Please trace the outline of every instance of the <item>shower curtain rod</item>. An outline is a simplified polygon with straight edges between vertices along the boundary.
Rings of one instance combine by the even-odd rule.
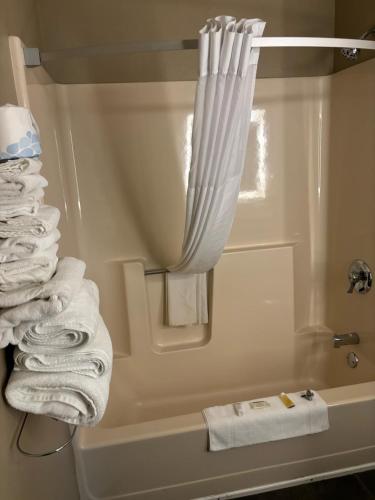
[[[92,46],[62,49],[50,51],[42,51],[37,48],[24,48],[24,53],[25,65],[29,67],[39,66],[46,62],[62,59],[86,57],[91,57],[103,55],[110,55],[128,53],[155,52],[185,50],[193,50],[198,48],[198,39],[184,39],[186,40],[164,41],[134,42],[97,46]],[[342,48],[353,48],[369,50],[375,50],[375,41],[371,41],[359,39],[331,38],[307,37],[254,37],[252,43],[253,47],[269,48],[276,47],[307,47]]]

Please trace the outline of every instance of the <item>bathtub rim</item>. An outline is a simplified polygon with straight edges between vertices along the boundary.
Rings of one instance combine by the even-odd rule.
[[[82,427],[78,429],[73,445],[80,450],[88,450],[97,448],[122,444],[173,435],[183,432],[184,433],[202,430],[206,430],[206,425],[201,411],[192,413],[141,422],[132,424],[128,424],[112,427]],[[355,384],[329,388],[319,390],[319,394],[327,403],[329,407],[334,407],[368,401],[375,400],[375,381],[372,381]]]

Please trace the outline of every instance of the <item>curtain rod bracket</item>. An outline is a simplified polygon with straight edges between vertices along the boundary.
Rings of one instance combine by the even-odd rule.
[[[41,65],[41,61],[40,52],[38,48],[32,48],[24,47],[23,49],[25,65],[27,67],[37,67]]]

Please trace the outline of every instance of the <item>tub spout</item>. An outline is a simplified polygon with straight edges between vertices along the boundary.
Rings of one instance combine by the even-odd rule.
[[[333,347],[338,348],[344,345],[355,345],[360,343],[360,339],[358,334],[355,332],[351,332],[349,333],[341,334],[337,334],[332,337]]]

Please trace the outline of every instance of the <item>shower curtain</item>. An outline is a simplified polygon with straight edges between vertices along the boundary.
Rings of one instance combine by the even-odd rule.
[[[167,323],[172,326],[208,323],[206,272],[213,268],[219,259],[229,236],[234,217],[244,164],[259,54],[259,48],[252,47],[252,38],[262,36],[266,22],[258,19],[243,19],[237,22],[234,17],[221,16],[208,20],[199,37],[199,77],[196,94],[192,138],[192,156],[189,175],[184,239],[180,261],[175,265],[170,267],[166,277]]]

